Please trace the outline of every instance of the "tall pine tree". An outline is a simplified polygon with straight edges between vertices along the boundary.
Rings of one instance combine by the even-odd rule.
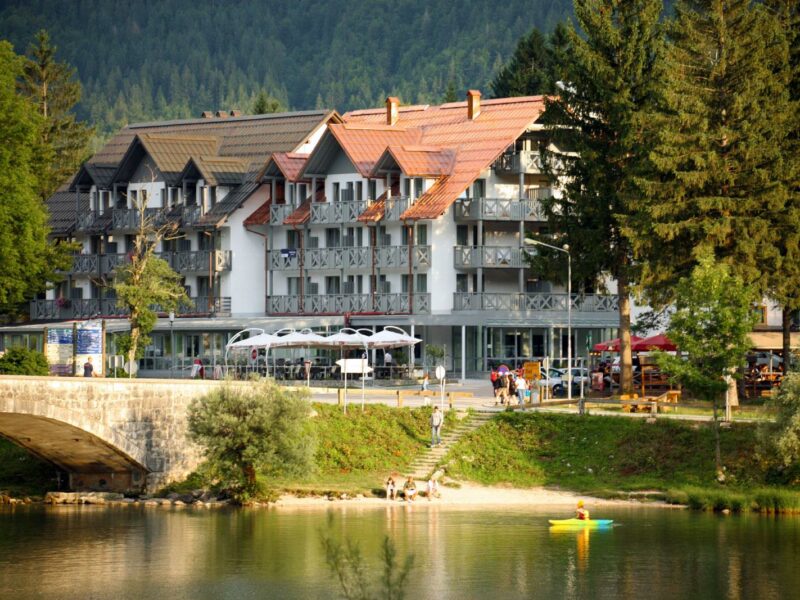
[[[0,40],[0,115],[0,184],[0,313],[16,313],[23,302],[45,289],[46,282],[57,280],[56,269],[65,270],[70,262],[68,248],[51,244],[48,240],[47,211],[37,192],[40,188],[41,153],[40,142],[43,129],[46,125],[29,99],[16,92],[16,81],[23,73],[23,59],[15,54],[9,43]]]
[[[642,282],[652,303],[657,305],[672,302],[675,282],[689,274],[700,256],[711,252],[717,260],[730,265],[735,275],[764,295],[770,289],[771,274],[781,268],[783,259],[779,249],[780,235],[775,226],[775,217],[786,211],[786,187],[780,182],[789,162],[780,146],[791,120],[787,85],[775,74],[788,57],[786,39],[780,34],[778,21],[761,5],[748,0],[683,0],[676,5],[675,19],[670,23],[662,92],[659,104],[646,120],[656,143],[639,184],[644,195],[633,218],[628,223],[628,232],[643,266]]]
[[[622,222],[635,202],[630,193],[640,157],[646,154],[648,138],[643,135],[640,114],[652,101],[663,42],[659,22],[663,2],[659,0],[575,0],[575,14],[583,34],[569,28],[569,52],[564,55],[564,84],[557,97],[548,102],[545,116],[555,145],[564,151],[550,157],[552,165],[559,165],[565,184],[565,195],[543,203],[552,229],[565,235],[559,242],[569,242],[575,268],[573,273],[577,281],[599,280],[608,275],[615,279],[618,287],[621,346],[621,387],[626,393],[632,390],[632,360],[630,342],[630,289],[637,276],[630,244],[622,232]]]
[[[568,27],[560,22],[549,37],[534,27],[526,36],[520,39],[513,55],[508,64],[504,66],[491,83],[492,95],[497,98],[505,97],[537,95],[555,92],[556,83],[559,79],[559,70],[569,38]]]
[[[36,43],[29,47],[24,73],[19,85],[22,93],[32,99],[46,123],[41,133],[41,142],[52,149],[52,154],[44,164],[38,192],[42,199],[46,199],[75,172],[82,162],[89,157],[89,141],[94,131],[84,123],[77,121],[73,110],[81,96],[81,86],[75,76],[75,70],[67,64],[55,61],[56,47],[51,44],[48,32],[41,30],[36,34]]]

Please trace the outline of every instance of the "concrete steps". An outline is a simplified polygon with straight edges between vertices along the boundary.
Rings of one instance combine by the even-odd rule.
[[[444,457],[452,446],[463,436],[477,429],[488,422],[495,416],[496,412],[473,412],[470,416],[459,422],[455,427],[448,429],[442,428],[442,443],[434,448],[429,448],[414,460],[407,470],[415,479],[423,481],[428,479],[441,463]]]

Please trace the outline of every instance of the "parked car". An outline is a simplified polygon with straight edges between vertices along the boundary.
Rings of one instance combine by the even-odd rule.
[[[589,370],[583,367],[574,367],[571,369],[572,383],[573,391],[579,390],[581,386],[582,382],[585,389],[589,389],[591,378]],[[561,369],[561,378],[566,380],[566,369]]]
[[[564,373],[558,369],[550,368],[547,373],[547,375],[538,380],[537,385],[541,388],[549,387],[553,396],[558,396],[563,394],[565,390],[563,379]]]

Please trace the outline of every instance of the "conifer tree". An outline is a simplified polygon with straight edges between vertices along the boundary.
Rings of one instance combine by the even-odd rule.
[[[781,182],[791,165],[780,145],[791,122],[788,89],[777,73],[788,58],[788,47],[777,20],[761,5],[748,0],[683,0],[676,5],[676,17],[670,24],[661,95],[657,107],[645,120],[656,143],[638,183],[644,195],[637,211],[629,221],[627,232],[643,265],[642,282],[652,303],[660,306],[673,300],[674,283],[691,272],[699,256],[709,252],[762,295],[769,291],[772,273],[781,268],[780,237],[773,220],[780,214],[786,219],[786,186]]]
[[[265,91],[262,88],[259,92],[254,102],[253,109],[253,114],[264,114],[280,112],[286,110],[279,100],[271,96]]]
[[[458,101],[458,99],[455,82],[451,79],[448,84],[445,93],[443,100],[444,103],[449,103]]]
[[[543,202],[552,230],[563,235],[559,242],[568,242],[572,255],[575,281],[597,281],[609,274],[617,281],[621,346],[621,385],[624,392],[632,390],[632,360],[630,344],[630,288],[637,278],[630,245],[622,232],[622,222],[634,202],[629,194],[640,157],[646,153],[648,139],[643,136],[639,114],[652,102],[662,44],[659,21],[662,5],[661,0],[575,0],[575,14],[583,34],[570,27],[568,32],[569,52],[564,54],[564,83],[558,96],[548,101],[545,118],[551,125],[550,132],[558,153],[545,152],[553,172],[564,177],[565,195]]]
[[[549,38],[536,28],[520,39],[510,61],[496,76],[490,85],[494,97],[504,97],[538,95],[554,92],[564,48],[568,42],[568,28],[563,24],[559,24]]]
[[[48,242],[47,210],[37,192],[40,187],[41,131],[46,125],[33,104],[16,91],[16,81],[22,74],[23,58],[15,54],[10,44],[0,40],[0,141],[0,245],[0,313],[15,313],[22,303],[45,289],[46,282],[58,280],[57,270],[65,270],[69,264],[71,247],[65,245],[57,246]]]
[[[29,47],[23,75],[20,81],[20,91],[35,103],[46,124],[41,133],[41,142],[47,147],[52,148],[52,152],[42,166],[44,171],[40,179],[39,195],[45,200],[76,171],[80,164],[88,157],[90,139],[94,131],[84,123],[77,121],[73,110],[81,97],[81,85],[75,77],[75,69],[65,63],[57,62],[55,57],[57,48],[51,44],[49,34],[43,29],[36,34],[36,42]]]

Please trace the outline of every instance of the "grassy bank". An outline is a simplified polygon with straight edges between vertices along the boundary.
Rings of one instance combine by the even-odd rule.
[[[14,497],[35,496],[40,496],[49,490],[57,489],[56,469],[48,463],[42,461],[4,438],[0,437],[0,492],[7,492]]]
[[[338,406],[326,404],[314,404],[315,415],[313,422],[317,445],[314,460],[314,470],[305,476],[288,478],[265,478],[265,483],[271,488],[300,495],[309,494],[317,495],[330,493],[367,494],[380,491],[387,476],[392,472],[404,472],[411,463],[430,443],[430,408],[408,408],[398,409],[383,405],[367,405],[362,413],[360,406],[352,406],[346,416]],[[197,475],[164,490],[182,492],[212,484],[201,471]],[[445,430],[455,421],[455,415],[451,412],[446,414]]]
[[[663,419],[651,424],[638,419],[529,413],[503,413],[490,423],[462,439],[449,453],[449,473],[453,476],[491,485],[506,484],[521,487],[549,485],[605,497],[624,496],[632,492],[657,491],[653,496],[703,509],[759,510],[784,512],[800,509],[800,488],[793,486],[777,487],[769,465],[760,464],[755,458],[757,429],[752,425],[737,424],[721,432],[721,446],[726,478],[725,486],[716,483],[715,476],[713,431],[709,425]]]

